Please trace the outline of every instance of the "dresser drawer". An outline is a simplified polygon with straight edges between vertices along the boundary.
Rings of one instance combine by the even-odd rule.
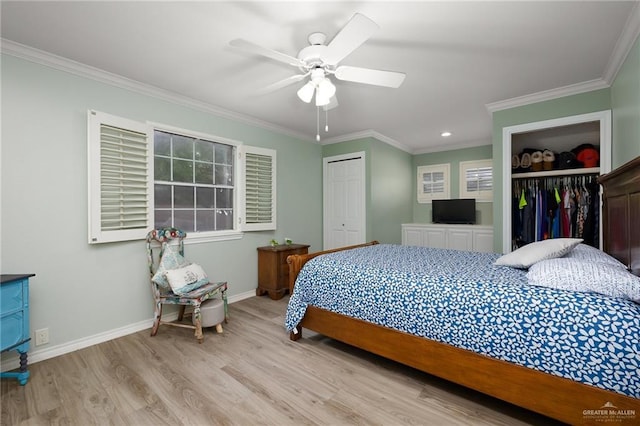
[[[0,348],[3,350],[24,341],[25,330],[23,330],[24,320],[24,311],[19,311],[12,314],[2,316],[0,324]]]
[[[17,280],[12,282],[3,284],[0,290],[0,311],[3,315],[18,310],[22,310],[24,301],[23,286],[25,280]]]

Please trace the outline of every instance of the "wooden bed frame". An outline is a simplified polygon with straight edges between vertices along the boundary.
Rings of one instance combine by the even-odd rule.
[[[302,321],[290,335],[291,341],[302,338],[302,327],[329,337],[511,403],[573,425],[580,424],[601,424],[605,421],[620,424],[640,424],[640,399],[634,398],[482,355],[455,347],[328,311],[314,306],[309,306]],[[640,215],[640,157],[599,178],[605,190],[603,199],[604,249],[631,267],[637,275],[640,271],[640,226],[636,223]],[[292,291],[297,275],[306,261],[321,254],[376,244],[375,242],[302,255],[288,256],[290,287]]]
[[[603,241],[603,250],[615,257],[626,265],[636,275],[640,276],[640,156],[613,171],[600,177],[599,181],[604,188],[603,221],[603,233],[605,237]]]

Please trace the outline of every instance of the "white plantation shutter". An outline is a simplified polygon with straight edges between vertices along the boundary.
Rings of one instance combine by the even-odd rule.
[[[450,164],[438,164],[440,165],[420,166],[417,169],[417,199],[419,203],[428,203],[435,199],[445,199],[449,198],[450,190],[449,186],[450,176]]]
[[[491,201],[493,197],[493,173],[492,160],[479,160],[475,161],[470,161],[460,162],[460,198],[475,198],[476,200]]]
[[[244,162],[245,186],[245,217],[243,227],[244,231],[272,230],[276,229],[276,152],[272,150],[254,147],[246,146],[244,148],[245,157]]]
[[[444,172],[430,172],[428,173],[423,173],[423,192],[427,194],[436,194],[444,192]]]
[[[152,225],[152,175],[150,159],[149,134],[147,125],[137,122],[94,111],[89,111],[89,150],[89,243],[99,243],[143,239]]]

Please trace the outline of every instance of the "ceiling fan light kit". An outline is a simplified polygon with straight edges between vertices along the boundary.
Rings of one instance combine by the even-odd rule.
[[[375,31],[379,28],[377,24],[362,14],[356,13],[327,46],[326,35],[320,32],[316,32],[309,35],[308,40],[310,45],[299,51],[297,57],[292,56],[263,47],[242,39],[232,40],[229,45],[297,67],[303,72],[267,86],[263,92],[281,89],[309,77],[308,81],[297,91],[297,95],[304,103],[310,103],[315,93],[316,107],[323,107],[325,111],[335,107],[339,104],[335,98],[336,88],[328,76],[333,75],[339,80],[392,88],[398,88],[405,79],[405,74],[400,72],[379,70],[348,66],[338,66],[339,62],[345,58],[372,36]]]
[[[315,86],[312,81],[308,82],[299,89],[297,93],[298,97],[304,102],[306,103],[310,103],[313,97],[315,89]]]
[[[330,99],[334,96],[336,92],[336,88],[334,84],[327,78],[325,78],[318,83],[316,98],[316,106],[325,106],[330,103]]]
[[[317,68],[311,71],[311,79],[297,91],[297,95],[304,103],[310,103],[315,92],[316,98],[316,106],[325,106],[330,104],[330,99],[335,96],[336,89],[335,85],[331,82],[329,78],[325,76],[325,71],[321,68]]]

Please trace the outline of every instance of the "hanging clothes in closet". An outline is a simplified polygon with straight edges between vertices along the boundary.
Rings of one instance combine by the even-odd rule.
[[[552,238],[568,237],[584,239],[584,243],[599,248],[599,215],[600,207],[599,190],[596,174],[552,177],[514,179],[512,186],[512,239],[514,248],[520,247],[531,242]]]

